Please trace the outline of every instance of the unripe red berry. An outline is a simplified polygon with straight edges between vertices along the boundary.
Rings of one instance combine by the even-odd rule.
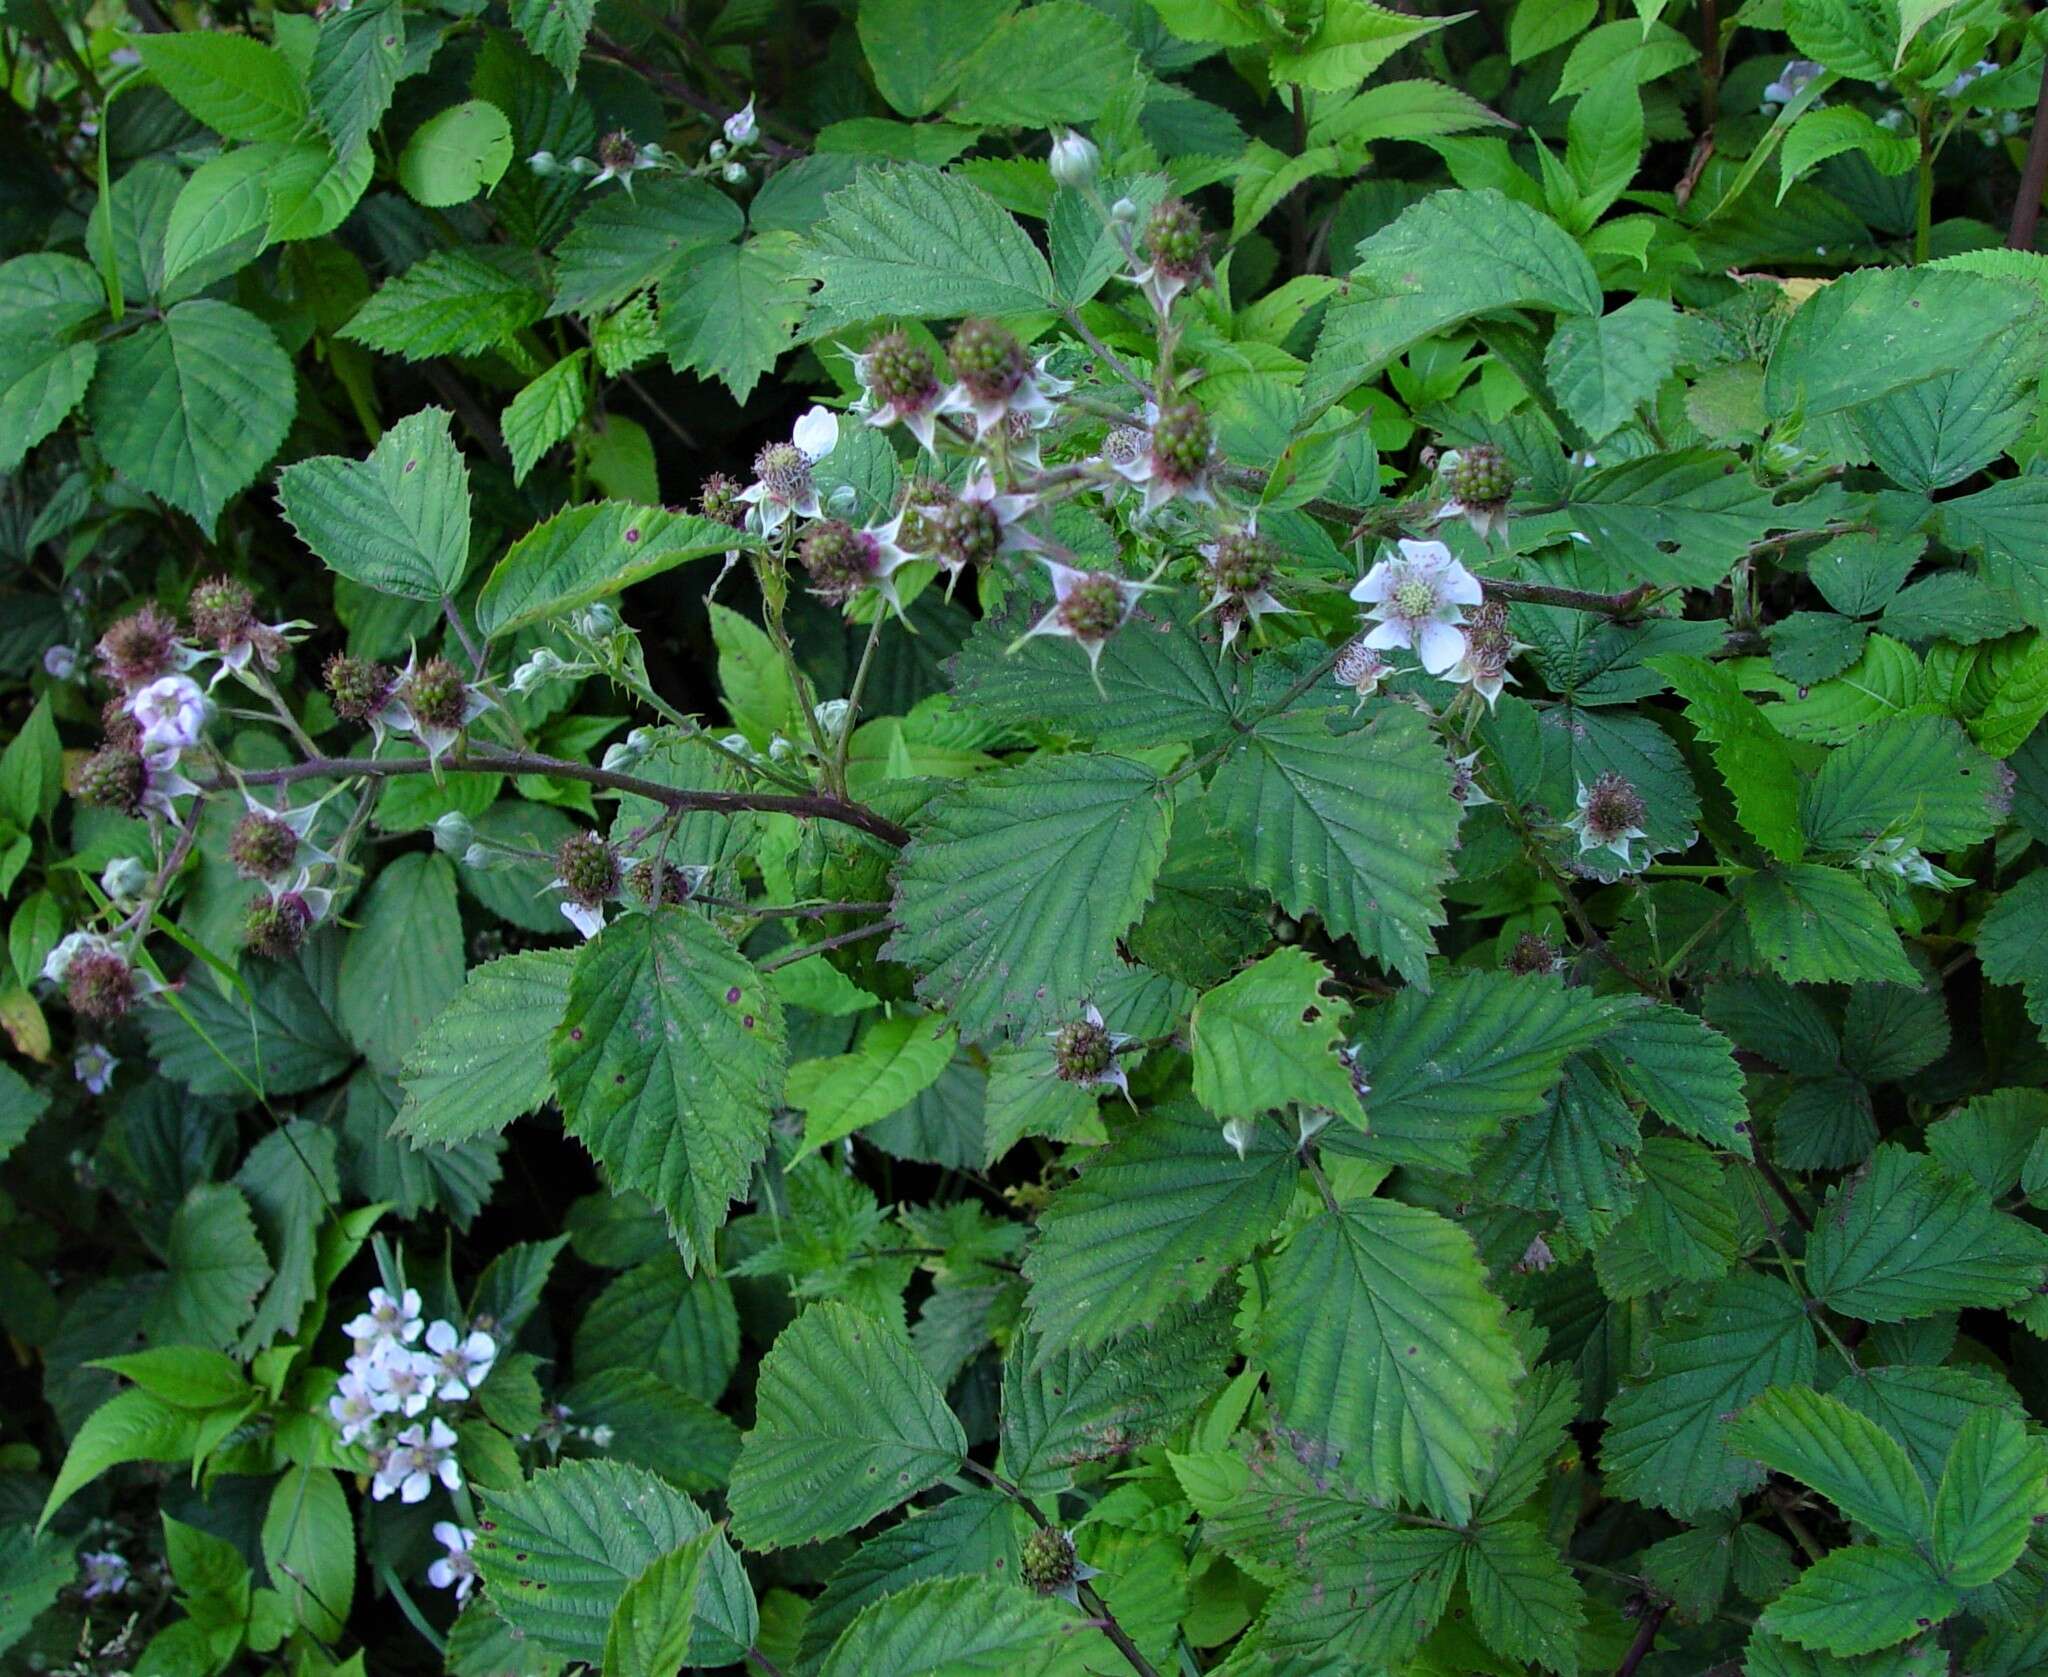
[[[1506,970],[1516,976],[1532,976],[1556,973],[1562,965],[1558,949],[1541,933],[1525,932],[1517,939],[1505,963]]]
[[[1000,522],[994,510],[986,502],[955,499],[931,513],[928,520],[934,556],[951,569],[957,570],[992,562],[1000,550],[1002,535]]]
[[[948,344],[948,356],[955,376],[976,399],[992,403],[1004,401],[1020,387],[1030,368],[1025,348],[1012,332],[986,319],[971,318],[960,322]]]
[[[106,1023],[127,1013],[135,999],[135,981],[132,968],[124,957],[110,950],[96,949],[82,952],[73,958],[65,975],[66,997],[72,1009],[85,1018]]]
[[[658,874],[659,902],[665,906],[678,906],[688,902],[692,893],[692,872],[672,862],[647,860],[634,867],[627,876],[627,887],[634,898],[644,904],[652,905],[656,900]]]
[[[799,557],[811,579],[811,592],[823,601],[842,605],[851,599],[872,579],[877,559],[874,539],[843,520],[831,519],[814,524],[805,534],[799,546]]]
[[[74,781],[74,794],[82,803],[130,815],[139,814],[147,779],[147,768],[141,753],[129,745],[107,744],[93,753],[77,770]]]
[[[451,731],[463,726],[469,692],[454,665],[445,658],[436,657],[419,664],[405,682],[401,696],[417,721],[424,726]]]
[[[621,885],[621,867],[616,851],[593,833],[579,831],[566,837],[557,848],[555,862],[565,895],[573,902],[585,908],[598,908],[616,896]]]
[[[390,696],[394,678],[388,666],[337,652],[324,666],[324,681],[336,713],[344,719],[358,724],[366,722],[382,708]]]
[[[244,922],[244,942],[251,952],[270,959],[286,959],[296,952],[304,942],[314,920],[311,908],[299,893],[287,891],[276,895],[260,894],[251,905]]]
[[[298,836],[286,822],[274,816],[251,810],[238,821],[230,837],[228,848],[229,860],[245,878],[272,880],[286,872],[296,857],[299,843]]]

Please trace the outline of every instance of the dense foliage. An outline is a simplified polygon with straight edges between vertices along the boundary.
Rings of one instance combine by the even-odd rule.
[[[13,0],[0,217],[0,892],[0,1066],[1,1656],[60,1673],[915,1674],[2048,1673],[2048,496],[2048,257],[2036,252],[2048,14],[1982,0],[1489,0],[1461,14],[1334,0],[326,0],[314,11],[187,0]]]

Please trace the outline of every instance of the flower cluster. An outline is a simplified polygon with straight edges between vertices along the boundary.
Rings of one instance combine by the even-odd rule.
[[[447,1320],[424,1321],[420,1294],[413,1288],[396,1295],[380,1287],[369,1294],[369,1308],[343,1326],[355,1345],[328,1408],[344,1444],[364,1444],[373,1468],[372,1496],[381,1501],[395,1494],[407,1505],[425,1500],[436,1482],[453,1492],[463,1484],[455,1453],[457,1435],[440,1407],[468,1402],[493,1368],[499,1350],[491,1336],[477,1329],[466,1332]]]

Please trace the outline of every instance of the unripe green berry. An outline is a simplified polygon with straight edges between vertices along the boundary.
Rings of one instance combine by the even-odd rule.
[[[1209,418],[1199,404],[1190,399],[1167,404],[1162,410],[1152,432],[1152,447],[1155,469],[1172,482],[1188,482],[1199,476],[1209,465],[1212,435]]]
[[[812,580],[811,593],[831,604],[845,604],[870,581],[877,561],[873,539],[843,520],[831,519],[814,524],[804,535],[799,547],[800,558]]]
[[[287,959],[301,947],[313,923],[313,914],[305,899],[298,892],[285,892],[273,896],[267,893],[258,896],[250,907],[244,921],[244,943],[252,953],[271,959]]]
[[[897,541],[907,552],[928,553],[935,550],[940,540],[938,522],[941,514],[958,499],[947,485],[929,479],[912,480],[906,489]]]
[[[130,815],[139,813],[147,779],[147,769],[141,753],[129,745],[108,744],[93,753],[77,770],[74,782],[74,793],[81,803]]]
[[[1002,531],[996,512],[985,502],[956,499],[935,511],[928,520],[935,556],[951,569],[958,570],[992,562],[1000,550]]]
[[[1185,200],[1176,197],[1165,199],[1155,207],[1146,221],[1141,240],[1142,248],[1155,266],[1164,271],[1182,278],[1191,278],[1202,270],[1207,241],[1199,215]]]
[[[1022,1545],[1020,1570],[1023,1581],[1040,1595],[1049,1595],[1072,1586],[1077,1577],[1077,1562],[1073,1543],[1064,1532],[1052,1527],[1042,1527],[1033,1531]]]
[[[126,1013],[135,1001],[135,984],[132,968],[124,957],[110,950],[86,950],[73,958],[65,976],[66,998],[73,1011],[86,1018],[101,1022],[111,1021]]]
[[[1087,1018],[1070,1022],[1058,1031],[1052,1043],[1056,1074],[1066,1082],[1093,1083],[1112,1067],[1114,1056],[1113,1044],[1106,1028]]]
[[[218,576],[200,583],[193,591],[187,605],[195,636],[224,649],[244,641],[255,622],[253,595],[244,585],[227,576]]]
[[[900,330],[883,335],[868,348],[865,365],[867,386],[877,403],[908,411],[923,409],[939,397],[940,387],[932,355],[921,345]]]
[[[393,682],[392,672],[384,664],[338,652],[328,660],[323,671],[324,682],[336,713],[346,721],[365,723],[380,710],[389,698]]]
[[[743,527],[746,505],[740,498],[741,486],[738,481],[723,473],[715,473],[705,479],[699,490],[698,504],[701,514],[708,519],[735,528]]]
[[[1539,933],[1525,932],[1517,939],[1505,963],[1506,970],[1516,976],[1533,976],[1553,973],[1559,970],[1561,963],[1558,950],[1547,937]]]
[[[1508,500],[1516,485],[1516,473],[1502,452],[1491,445],[1479,444],[1463,450],[1448,476],[1448,485],[1457,501],[1468,506],[1496,506]]]
[[[402,696],[417,721],[425,726],[447,730],[460,729],[465,719],[468,690],[455,667],[448,659],[436,657],[419,664],[405,683]]]
[[[1125,600],[1116,579],[1097,572],[1074,584],[1059,607],[1059,622],[1073,635],[1084,642],[1105,640],[1121,626],[1126,616]]]
[[[587,908],[598,908],[617,895],[621,881],[621,867],[616,851],[593,833],[579,831],[566,837],[557,848],[555,862],[565,895],[574,903]]]
[[[1250,530],[1232,530],[1218,537],[1210,564],[1210,576],[1213,586],[1233,594],[1252,595],[1265,590],[1272,578],[1272,549],[1263,537]]]
[[[296,857],[299,843],[298,836],[286,822],[274,816],[251,810],[239,820],[231,835],[228,848],[229,859],[244,877],[272,881],[288,870]]]
[[[1019,388],[1030,368],[1024,347],[1012,332],[986,319],[970,318],[959,323],[947,348],[954,375],[975,398],[989,402],[1003,402]]]
[[[687,902],[691,896],[693,875],[690,871],[672,862],[648,860],[640,863],[627,875],[628,890],[640,903],[652,905],[655,901],[658,875],[659,901],[664,906],[678,906]]]

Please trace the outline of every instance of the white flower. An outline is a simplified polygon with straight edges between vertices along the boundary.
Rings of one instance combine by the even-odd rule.
[[[130,1580],[130,1566],[124,1557],[113,1551],[86,1551],[78,1556],[84,1583],[80,1595],[87,1600],[126,1593]]]
[[[432,1534],[447,1552],[444,1556],[435,1560],[428,1569],[428,1580],[435,1588],[454,1588],[458,1604],[466,1599],[478,1577],[477,1565],[471,1553],[476,1533],[449,1521],[439,1521],[432,1528]]]
[[[377,1347],[364,1370],[364,1380],[376,1407],[383,1412],[398,1412],[410,1417],[420,1415],[434,1396],[438,1370],[434,1359],[423,1353],[407,1350],[386,1342]]]
[[[166,675],[147,684],[128,699],[126,707],[140,727],[142,744],[147,748],[177,751],[196,744],[203,734],[211,708],[205,692],[187,675]]]
[[[73,1068],[75,1078],[93,1095],[104,1094],[111,1085],[114,1072],[120,1061],[104,1045],[92,1042],[79,1044],[74,1057]]]
[[[46,649],[43,655],[43,666],[47,674],[59,682],[69,682],[76,673],[78,662],[76,649],[64,644],[56,644]]]
[[[418,1339],[424,1328],[421,1296],[417,1289],[409,1288],[396,1298],[384,1288],[374,1288],[369,1295],[370,1309],[343,1325],[343,1331],[359,1342],[387,1341],[399,1345],[408,1345]]]
[[[429,1370],[438,1381],[435,1394],[443,1402],[457,1402],[467,1400],[489,1374],[497,1354],[496,1344],[490,1335],[474,1330],[464,1338],[453,1324],[444,1320],[436,1320],[426,1329],[425,1340]]]
[[[143,789],[139,801],[143,812],[162,816],[174,826],[182,824],[173,800],[180,797],[197,795],[201,789],[178,770],[179,748],[172,746],[143,753],[144,773]]]
[[[722,129],[726,142],[736,148],[748,146],[756,139],[759,130],[755,109],[755,100],[751,95],[746,106],[725,119]]]
[[[1576,813],[1565,825],[1578,836],[1580,853],[1605,847],[1620,858],[1624,867],[1633,867],[1632,842],[1649,836],[1642,824],[1647,815],[1642,798],[1629,781],[1611,769],[1598,775],[1590,788],[1581,781],[1576,788]]]
[[[328,1413],[340,1430],[340,1442],[345,1445],[353,1444],[374,1430],[381,1416],[390,1408],[369,1386],[366,1371],[353,1368],[342,1376],[328,1402]]]
[[[813,468],[838,446],[838,419],[830,410],[814,405],[796,423],[789,443],[771,443],[758,454],[754,463],[755,479],[738,497],[748,505],[747,526],[758,534],[769,535],[780,529],[792,514],[808,518],[821,516],[813,478]]]
[[[118,901],[135,899],[147,888],[151,875],[149,868],[138,858],[131,855],[114,858],[103,871],[99,881],[101,888],[109,898]]]
[[[1778,108],[1788,104],[1812,81],[1824,72],[1823,66],[1816,62],[1802,59],[1787,61],[1778,78],[1764,88],[1762,112],[1773,116]]]
[[[373,1480],[372,1492],[374,1500],[385,1500],[396,1491],[403,1503],[414,1504],[425,1500],[436,1480],[452,1491],[460,1488],[463,1480],[453,1452],[458,1436],[443,1420],[436,1418],[429,1423],[416,1423],[399,1434],[395,1446],[386,1454]]]
[[[1074,639],[1085,651],[1098,682],[1101,650],[1111,636],[1128,621],[1144,593],[1155,591],[1158,585],[1132,581],[1106,571],[1076,569],[1042,554],[1038,557],[1051,576],[1055,599],[1051,607],[1012,644],[1011,650],[1041,635]]]
[[[1050,156],[1050,170],[1057,184],[1073,190],[1084,191],[1094,183],[1100,164],[1100,150],[1086,137],[1068,128],[1053,143]]]
[[[60,986],[65,983],[72,963],[85,954],[120,954],[119,947],[110,939],[101,934],[87,931],[76,931],[66,935],[46,957],[41,975],[46,981]]]
[[[1365,646],[1378,650],[1413,648],[1428,674],[1443,675],[1465,654],[1465,638],[1460,631],[1463,607],[1480,605],[1484,596],[1478,580],[1440,542],[1399,540],[1399,557],[1380,560],[1350,591],[1351,598],[1368,606],[1364,616],[1376,625],[1365,638]]]

